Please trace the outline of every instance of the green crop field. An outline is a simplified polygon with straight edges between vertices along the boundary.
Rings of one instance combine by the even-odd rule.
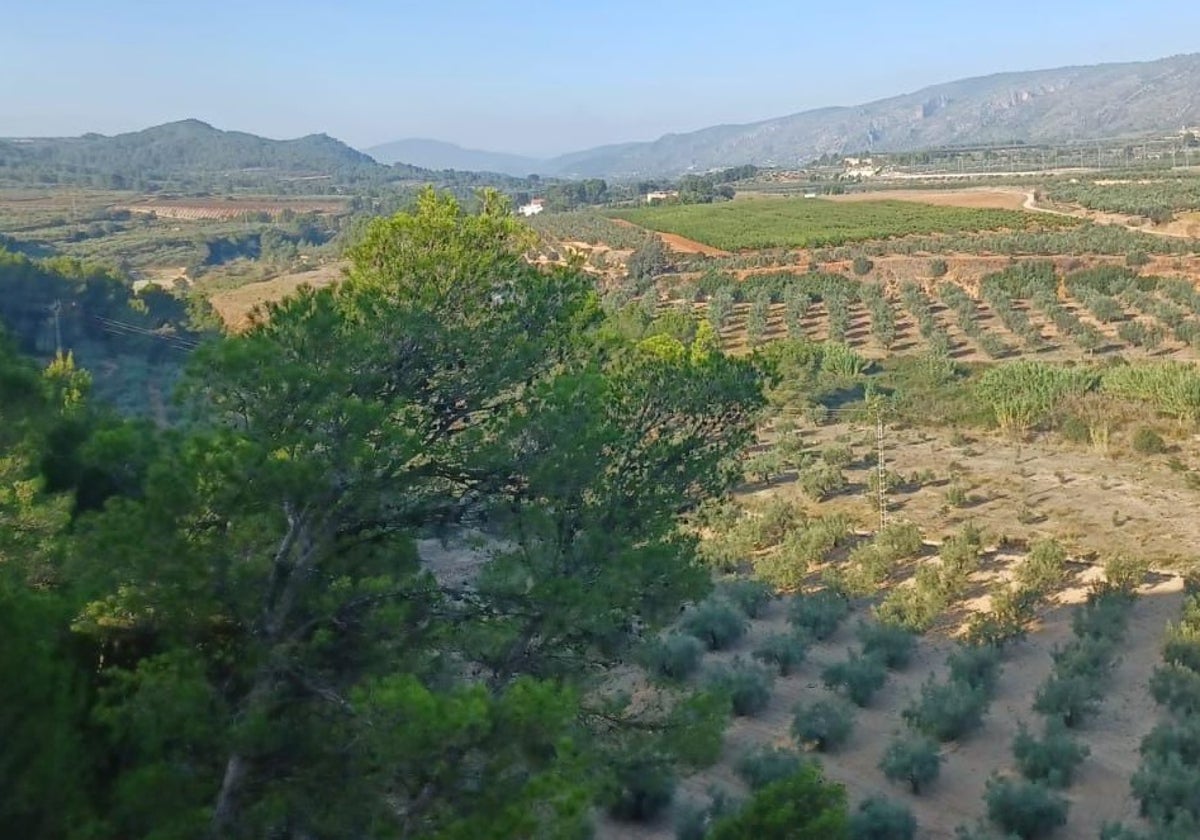
[[[823,247],[916,234],[948,233],[1079,224],[1075,220],[1008,210],[945,207],[893,200],[873,202],[838,203],[819,199],[755,199],[714,204],[662,206],[620,211],[614,215],[646,228],[675,234],[726,250],[752,250],[776,247]]]

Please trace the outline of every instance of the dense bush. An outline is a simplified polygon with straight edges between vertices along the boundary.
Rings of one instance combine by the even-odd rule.
[[[807,468],[799,473],[798,484],[805,494],[815,501],[823,501],[844,490],[848,484],[842,470],[821,461]]]
[[[1095,639],[1115,643],[1123,637],[1127,624],[1131,607],[1133,602],[1131,597],[1120,589],[1112,588],[1091,595],[1086,602],[1075,610],[1072,617],[1073,632],[1081,639]],[[1109,581],[1105,585],[1115,587],[1120,585]]]
[[[676,777],[669,763],[653,757],[635,759],[624,762],[617,767],[614,788],[607,793],[606,802],[609,813],[616,819],[631,821],[647,821],[654,818],[672,801],[676,787]]]
[[[1035,608],[1041,597],[1038,592],[1019,587],[999,586],[991,591],[991,607],[988,612],[975,614],[968,623],[967,640],[974,645],[1001,647],[1010,642],[1024,637],[1028,627],[1035,617]]]
[[[993,778],[988,782],[985,797],[989,819],[1003,830],[1024,840],[1035,840],[1049,835],[1067,823],[1068,804],[1066,800],[1041,784],[1035,782]]]
[[[789,777],[761,788],[739,811],[717,821],[707,840],[745,840],[749,838],[804,838],[808,840],[846,840],[848,831],[844,788],[839,785],[829,783],[822,778],[819,768],[810,765]]]
[[[858,629],[858,635],[864,655],[877,657],[888,669],[902,669],[908,665],[916,648],[917,638],[912,632],[905,628],[893,624],[860,622]]]
[[[742,804],[728,795],[726,791],[716,788],[710,790],[710,802],[702,807],[693,802],[680,807],[675,823],[676,840],[706,840],[712,827],[720,820],[736,812]]]
[[[990,645],[963,645],[950,654],[947,661],[951,681],[957,681],[969,686],[980,689],[989,695],[994,689],[1001,667],[1001,654],[999,649]]]
[[[1138,453],[1147,455],[1160,454],[1167,451],[1167,445],[1161,436],[1152,428],[1143,426],[1137,429],[1132,440],[1133,449]]]
[[[792,750],[776,747],[760,746],[744,754],[738,761],[735,767],[737,773],[752,791],[793,775],[812,760]]]
[[[874,267],[873,263],[869,258],[860,255],[855,257],[852,262],[852,269],[855,275],[862,276],[869,274]]]
[[[752,653],[754,658],[773,668],[782,676],[786,676],[806,658],[809,644],[807,637],[800,633],[795,632],[783,634],[774,634],[762,640]]]
[[[797,742],[802,745],[812,744],[819,752],[831,751],[842,745],[850,736],[853,724],[853,710],[846,703],[822,700],[808,705],[798,706],[795,711],[791,731]]]
[[[1180,715],[1193,716],[1200,715],[1200,674],[1189,668],[1172,664],[1168,664],[1155,669],[1149,682],[1151,695],[1157,703]]]
[[[925,737],[917,736],[908,736],[893,740],[885,751],[878,767],[890,781],[907,783],[913,794],[918,795],[936,779],[940,772],[942,758],[937,743]]]
[[[929,270],[930,276],[934,278],[939,278],[945,276],[948,272],[948,265],[945,259],[937,258],[930,261]]]
[[[846,660],[826,666],[821,673],[822,680],[825,686],[831,689],[841,690],[856,706],[865,707],[886,681],[886,668],[882,661],[874,656],[851,653]]]
[[[675,633],[662,638],[650,641],[641,652],[640,661],[654,676],[672,680],[683,680],[695,672],[699,665],[704,652],[704,643],[692,635]]]
[[[910,809],[903,805],[892,801],[884,797],[870,797],[863,801],[850,818],[850,840],[911,840],[916,836],[917,822]]]
[[[725,598],[740,609],[749,618],[753,619],[759,617],[766,606],[774,596],[773,588],[769,584],[762,581],[746,579],[739,579],[728,583],[721,587],[721,591]]]
[[[982,687],[952,679],[944,684],[929,680],[921,687],[921,699],[903,711],[902,716],[909,726],[940,741],[947,741],[960,739],[980,726],[989,702],[988,692]]]
[[[1143,761],[1131,779],[1131,786],[1134,796],[1140,802],[1140,814],[1158,825],[1169,827],[1173,824],[1200,824],[1200,764],[1187,760],[1177,752],[1144,755]]]
[[[762,667],[736,659],[730,665],[717,667],[709,674],[708,683],[712,689],[728,696],[734,714],[741,716],[753,716],[766,707],[770,700],[774,674]]]
[[[1033,544],[1027,558],[1016,568],[1015,577],[1020,586],[1027,591],[1044,595],[1050,593],[1064,582],[1066,575],[1066,551],[1059,543],[1051,539],[1042,539]]]
[[[1076,768],[1089,754],[1089,749],[1074,738],[1061,723],[1051,718],[1046,724],[1042,739],[1035,738],[1022,724],[1013,742],[1013,755],[1023,776],[1030,781],[1041,782],[1052,788],[1065,788],[1071,784]]]
[[[828,589],[824,589],[810,594],[797,595],[793,600],[789,612],[789,621],[796,628],[804,631],[815,640],[823,640],[833,635],[850,611],[849,601],[844,597]]]
[[[1102,694],[1102,687],[1095,677],[1084,674],[1069,674],[1065,675],[1053,674],[1037,690],[1033,706],[1034,710],[1041,714],[1058,718],[1066,726],[1070,728],[1077,726],[1098,710]]]
[[[746,630],[746,621],[743,613],[726,602],[714,598],[700,604],[684,616],[680,624],[683,630],[701,640],[709,650],[722,650],[742,638]]]

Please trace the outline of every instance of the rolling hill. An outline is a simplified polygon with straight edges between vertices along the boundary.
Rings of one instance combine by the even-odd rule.
[[[404,163],[433,170],[445,170],[494,172],[516,176],[523,176],[546,169],[545,161],[519,155],[464,148],[455,144],[431,139],[413,138],[386,143],[368,148],[364,151],[377,161],[384,164]]]
[[[858,106],[823,108],[746,125],[721,125],[689,133],[669,134],[652,142],[618,144],[568,154],[548,162],[543,173],[577,177],[662,175],[745,164],[794,166],[828,153],[905,150],[990,143],[1075,141],[1179,130],[1181,126],[1200,124],[1200,53],[1146,62],[1109,64],[1001,74],[955,81]]]
[[[213,176],[251,178],[323,176],[344,180],[383,178],[420,178],[431,174],[417,167],[403,166],[387,169],[368,156],[327,135],[316,134],[290,140],[274,140],[239,131],[223,131],[196,119],[189,119],[113,136],[90,134],[69,138],[40,138],[0,140],[0,176],[18,180],[46,173],[53,177],[50,183],[89,178],[103,186],[120,186],[136,182],[193,181]]]

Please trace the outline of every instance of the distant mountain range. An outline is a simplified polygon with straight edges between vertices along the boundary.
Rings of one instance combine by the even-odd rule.
[[[0,139],[0,180],[27,183],[84,183],[109,187],[212,183],[214,177],[284,181],[318,177],[349,185],[400,180],[464,183],[503,183],[506,176],[604,177],[612,179],[667,176],[746,164],[787,167],[802,165],[824,154],[901,151],[957,145],[1083,141],[1171,131],[1200,124],[1200,53],[1150,61],[1001,74],[952,82],[854,107],[825,108],[745,125],[722,125],[654,140],[603,146],[545,160],[469,149],[433,140],[404,140],[372,147],[366,154],[322,133],[291,140],[273,140],[242,132],[220,130],[198,120],[185,120],[116,136],[90,134],[73,138]]]
[[[523,176],[546,169],[546,161],[520,155],[484,151],[464,148],[455,144],[436,140],[415,138],[396,141],[370,147],[363,151],[379,162],[385,164],[405,163],[432,170],[451,170],[501,173],[516,176]]]
[[[1185,125],[1200,125],[1200,53],[1146,62],[1105,64],[993,75],[951,82],[858,106],[824,108],[745,125],[722,125],[682,134],[670,134],[651,142],[622,143],[572,153],[532,165],[521,159],[521,171],[569,177],[649,177],[746,164],[795,167],[827,153],[904,151],[953,145],[1081,141],[1178,130]],[[441,143],[437,166],[470,168],[489,158],[488,152],[463,152],[460,158],[451,153],[456,147]],[[406,162],[426,164],[434,159],[413,154]],[[432,141],[403,141],[375,149],[404,148],[406,143]]]

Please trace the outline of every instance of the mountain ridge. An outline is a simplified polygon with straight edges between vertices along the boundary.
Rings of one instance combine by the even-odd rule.
[[[1004,72],[946,82],[859,105],[823,107],[752,123],[714,126],[639,143],[610,145],[563,155],[549,162],[553,174],[578,177],[605,175],[609,177],[662,175],[746,164],[796,166],[828,153],[906,151],[955,145],[1007,142],[1055,142],[1107,138],[1174,129],[1200,122],[1200,52],[1147,61],[1068,66],[1042,70]]]
[[[546,160],[529,156],[469,148],[445,141],[427,138],[407,138],[367,147],[362,151],[380,163],[388,165],[404,163],[432,170],[447,170],[493,172],[515,176],[524,176],[537,171],[546,165]]]

